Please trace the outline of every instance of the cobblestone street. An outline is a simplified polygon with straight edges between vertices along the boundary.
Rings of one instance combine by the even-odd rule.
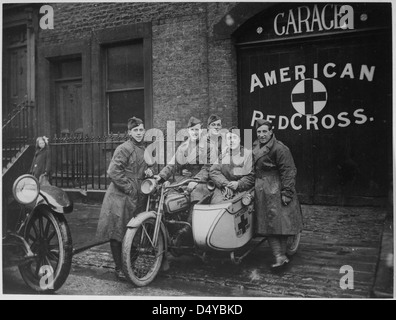
[[[58,295],[119,295],[142,296],[220,296],[319,298],[369,298],[375,279],[375,273],[380,252],[381,236],[386,215],[386,209],[365,207],[357,208],[347,207],[303,206],[305,225],[299,251],[288,266],[280,272],[272,272],[269,267],[272,262],[270,250],[266,242],[246,257],[240,265],[233,265],[228,257],[209,255],[208,261],[204,262],[195,256],[170,257],[170,271],[161,272],[156,280],[146,288],[135,288],[130,284],[117,282],[112,274],[113,264],[108,244],[93,248],[74,256],[71,274],[63,287],[58,291]],[[76,203],[74,212],[68,218],[72,233],[75,248],[91,242],[94,238],[100,205]],[[16,270],[5,272],[4,293],[28,293]],[[340,273],[340,268],[346,265],[352,266],[354,273],[354,289],[341,290],[340,280],[344,273]]]

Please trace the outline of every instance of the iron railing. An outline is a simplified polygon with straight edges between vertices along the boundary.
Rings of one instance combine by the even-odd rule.
[[[108,168],[116,147],[125,142],[128,138],[126,134],[112,134],[104,136],[84,136],[76,134],[60,137],[55,137],[49,141],[51,153],[52,168],[51,181],[52,184],[62,188],[71,188],[83,190],[106,190],[111,181],[107,174]],[[163,165],[157,165],[156,170],[157,172],[162,169]]]
[[[2,141],[3,159],[3,168],[7,165],[18,152],[26,146],[33,143],[32,132],[32,128],[29,121],[30,109],[33,106],[26,101],[17,106],[3,121],[2,131],[3,137]]]

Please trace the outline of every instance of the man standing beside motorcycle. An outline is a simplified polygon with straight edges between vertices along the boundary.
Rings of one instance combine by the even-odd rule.
[[[213,196],[211,200],[211,204],[215,204],[232,198],[238,195],[239,192],[247,191],[254,186],[255,179],[253,170],[252,169],[252,151],[245,148],[240,144],[241,141],[238,127],[231,127],[226,135],[227,148],[222,155],[221,163],[212,165],[210,169],[210,178],[214,183],[216,187]]]
[[[270,121],[259,119],[256,123],[257,140],[253,145],[253,154],[254,170],[256,175],[255,190],[256,233],[267,236],[272,252],[276,260],[272,267],[277,268],[289,262],[286,254],[288,237],[296,235],[302,231],[302,215],[300,206],[295,189],[296,176],[297,172],[292,155],[288,147],[276,139],[273,131],[273,127]]]
[[[138,213],[142,211],[145,203],[145,196],[141,193],[140,188],[141,183],[144,178],[153,176],[153,170],[149,167],[153,164],[146,163],[144,155],[145,151],[144,137],[145,133],[144,123],[141,119],[135,117],[128,119],[128,132],[129,140],[125,142],[116,148],[107,172],[111,180],[110,186],[107,190],[102,205],[96,236],[98,240],[104,241],[110,240],[110,245],[112,254],[115,264],[115,274],[118,279],[124,280],[125,276],[122,271],[122,241],[126,232],[128,222]]]

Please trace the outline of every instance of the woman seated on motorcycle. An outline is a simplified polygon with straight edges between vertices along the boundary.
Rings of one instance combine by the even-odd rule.
[[[212,197],[211,204],[222,202],[230,199],[236,196],[241,192],[249,190],[254,186],[255,180],[253,169],[252,155],[252,151],[243,147],[240,143],[239,129],[236,127],[231,127],[226,135],[227,148],[222,155],[221,163],[212,165],[210,169],[209,177],[214,183],[216,187]]]

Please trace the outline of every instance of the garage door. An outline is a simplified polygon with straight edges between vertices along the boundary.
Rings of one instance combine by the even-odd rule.
[[[323,204],[380,204],[387,195],[392,178],[391,161],[391,130],[392,126],[391,97],[392,82],[391,43],[389,33],[381,31],[340,34],[330,37],[326,36],[318,37],[242,44],[237,46],[238,61],[239,115],[240,126],[244,128],[252,128],[256,118],[266,118],[272,121],[275,126],[276,137],[287,145],[291,149],[298,171],[297,188],[304,202]]]

